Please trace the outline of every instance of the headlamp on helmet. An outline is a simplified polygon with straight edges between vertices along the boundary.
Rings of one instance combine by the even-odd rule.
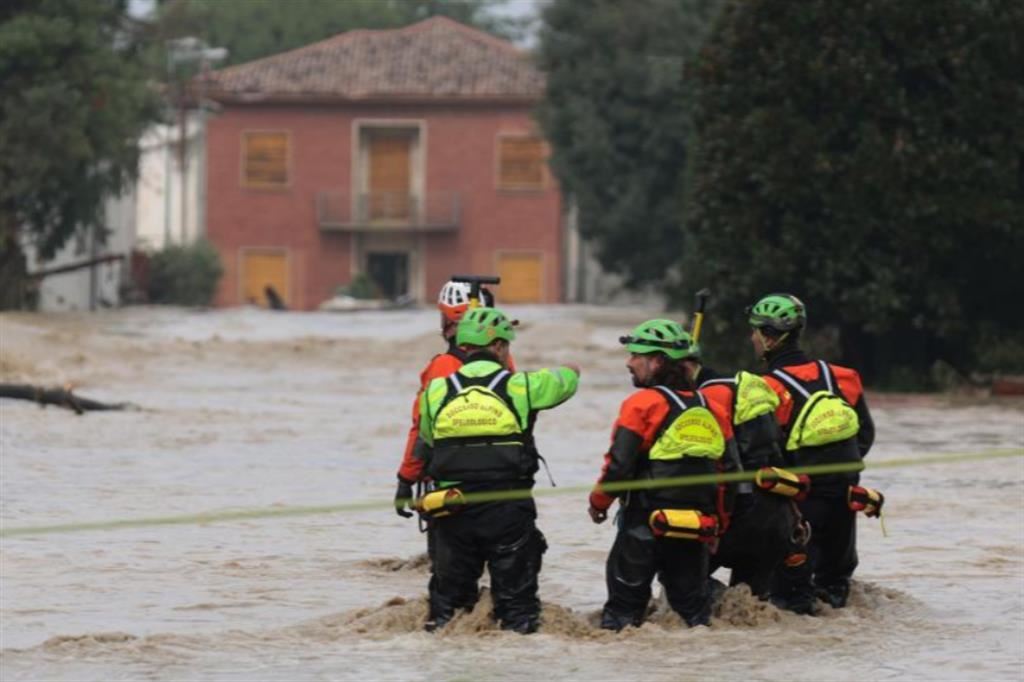
[[[645,322],[634,328],[630,334],[619,338],[619,342],[624,345],[629,352],[642,354],[646,353],[661,352],[670,358],[676,360],[691,358],[699,358],[700,352],[699,346],[679,323],[665,319],[653,319]]]

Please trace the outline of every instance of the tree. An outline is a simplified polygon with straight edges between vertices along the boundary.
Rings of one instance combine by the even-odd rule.
[[[15,0],[6,2],[0,12],[0,85],[4,93],[0,106],[0,226],[0,276],[6,287],[15,287],[25,273],[20,240],[26,236],[43,259],[51,257],[78,228],[100,226],[104,198],[121,191],[136,171],[139,136],[145,124],[157,115],[157,98],[146,82],[125,11],[127,0]],[[7,307],[18,304],[7,296],[1,304]]]
[[[303,0],[162,0],[159,12],[166,38],[188,35],[200,36],[208,44],[229,49],[226,64],[241,63],[300,47],[351,29],[378,29],[399,27],[433,16],[445,16],[510,39],[519,38],[525,25],[523,19],[497,16],[491,12],[507,0],[347,0],[343,1]]]
[[[812,0],[745,0],[726,7],[694,71],[699,90],[694,122],[696,139],[686,180],[686,237],[682,271],[689,289],[711,282],[730,323],[718,329],[739,333],[742,306],[763,292],[788,290],[806,299],[812,326],[838,328],[842,359],[877,377],[907,368],[920,381],[935,362],[942,359],[963,372],[981,366],[990,344],[1024,349],[1024,318],[1019,314],[1024,285],[1017,269],[1024,246],[1024,80],[1021,76],[1024,5],[1010,0],[936,0],[931,3]],[[1014,360],[1024,366],[1024,350]]]
[[[551,164],[563,187],[577,203],[581,233],[595,244],[603,268],[623,274],[631,285],[663,281],[666,271],[677,262],[682,241],[680,188],[687,150],[690,91],[683,77],[684,67],[700,45],[718,3],[696,0],[555,0],[544,10],[538,62],[547,75],[547,91],[537,116],[552,147]]]

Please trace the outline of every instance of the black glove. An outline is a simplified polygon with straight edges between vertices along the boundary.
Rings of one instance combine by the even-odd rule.
[[[394,505],[397,514],[402,517],[409,518],[413,516],[413,512],[406,510],[406,507],[411,508],[413,503],[412,499],[413,495],[412,484],[405,481],[400,478],[396,490]]]

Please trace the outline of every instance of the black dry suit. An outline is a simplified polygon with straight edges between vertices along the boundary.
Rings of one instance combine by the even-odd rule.
[[[855,371],[820,361],[812,361],[797,348],[785,348],[771,358],[767,375],[785,388],[793,402],[788,422],[783,425],[781,439],[788,463],[795,467],[832,464],[851,465],[857,470],[873,442],[874,426]],[[813,574],[814,593],[835,607],[845,606],[848,597],[851,577],[858,563],[856,547],[856,513],[848,507],[847,496],[849,486],[858,484],[859,472],[852,471],[811,475],[810,495],[798,505],[811,530],[806,573]],[[825,436],[812,443],[801,442],[805,433],[813,431],[815,401],[830,401],[836,411],[847,411],[849,430],[832,438]],[[782,599],[803,602],[810,598],[809,580],[803,579],[794,585],[783,577],[777,587]]]
[[[769,595],[774,575],[778,572],[791,573],[790,581],[798,583],[804,570],[800,567],[806,561],[806,535],[794,498],[763,490],[751,482],[742,482],[739,487],[730,525],[711,560],[711,574],[720,566],[731,568],[730,585],[747,584],[755,595],[765,598]],[[730,408],[735,440],[743,470],[752,472],[768,467],[785,467],[779,442],[780,431],[774,415],[777,399],[766,401],[757,399],[740,404],[737,377],[717,377],[709,368],[703,368],[698,378],[700,390]],[[762,391],[744,391],[745,396],[752,393],[762,398],[775,396],[759,377],[746,373],[737,375],[742,382],[762,382]]]
[[[568,369],[510,373],[497,364],[492,356],[477,353],[454,375],[431,382],[421,400],[421,439],[416,452],[425,460],[427,473],[439,487],[474,494],[532,488],[538,460],[532,437],[532,412],[559,404],[576,392],[576,375]],[[478,600],[478,581],[486,564],[489,568],[494,611],[503,628],[525,633],[535,631],[539,622],[538,576],[546,543],[535,524],[536,507],[527,491],[522,498],[504,501],[473,502],[435,520],[434,576],[431,582],[429,627],[439,627],[451,619],[457,609],[471,609]]]
[[[713,484],[690,486],[664,487],[628,492],[622,502],[616,539],[607,559],[606,574],[608,597],[602,616],[602,627],[615,630],[642,623],[651,594],[651,584],[656,574],[664,587],[669,604],[689,625],[708,624],[710,616],[710,592],[707,579],[710,541],[715,531],[701,538],[664,531],[656,520],[659,514],[684,514],[696,523],[697,516],[718,518],[727,508],[720,486]],[[623,403],[600,483],[650,479],[658,480],[715,473],[736,466],[734,446],[721,426],[726,417],[699,393],[681,392],[661,386],[635,393]]]

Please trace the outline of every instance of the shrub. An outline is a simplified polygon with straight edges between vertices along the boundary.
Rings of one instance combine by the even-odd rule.
[[[154,254],[150,259],[148,289],[149,300],[154,303],[196,306],[205,306],[210,304],[223,270],[217,251],[207,241],[200,241],[189,245],[172,245]]]
[[[378,287],[371,277],[365,273],[358,273],[353,278],[349,284],[338,287],[337,294],[346,295],[356,299],[367,300],[382,298],[382,295]]]

